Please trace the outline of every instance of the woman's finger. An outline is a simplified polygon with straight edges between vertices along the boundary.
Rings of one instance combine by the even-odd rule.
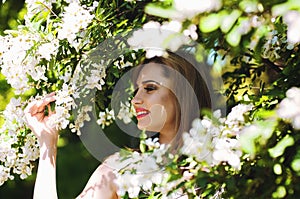
[[[36,101],[35,104],[32,105],[29,109],[29,110],[31,113],[33,115],[37,113],[43,112],[45,111],[45,107],[52,102],[55,101],[55,96],[54,98],[55,93],[53,93],[55,92],[51,93],[46,96],[41,100]]]
[[[48,111],[48,115],[52,115],[53,113],[53,111],[51,109],[51,105],[49,104],[47,105]]]
[[[38,121],[42,121],[43,120],[45,116],[44,113],[39,113],[34,116],[36,117]]]

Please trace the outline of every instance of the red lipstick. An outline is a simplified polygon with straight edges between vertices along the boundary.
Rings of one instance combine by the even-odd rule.
[[[135,109],[136,111],[136,118],[139,119],[143,118],[144,117],[149,114],[149,111],[147,109],[141,108],[137,108]]]

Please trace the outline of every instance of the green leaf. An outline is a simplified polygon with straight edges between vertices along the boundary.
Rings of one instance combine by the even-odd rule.
[[[226,35],[226,40],[230,45],[236,47],[234,46],[238,46],[241,40],[241,33],[239,32],[238,27],[234,27],[230,32],[230,33]]]
[[[300,1],[298,0],[290,0],[286,2],[281,4],[276,5],[272,7],[272,14],[276,16],[280,15],[284,15],[287,12],[291,10],[299,10],[300,12]]]
[[[159,6],[153,3],[149,3],[145,8],[145,12],[148,14],[164,18],[173,18],[177,16],[178,16],[178,12],[173,8],[172,7],[166,8],[159,7]]]
[[[257,113],[256,111],[254,117],[257,118],[261,119],[262,118],[266,119],[276,115],[276,111],[274,110],[268,110],[262,109],[258,109]]]
[[[294,143],[294,139],[290,135],[286,135],[282,140],[278,142],[276,146],[268,150],[270,154],[271,157],[276,158],[282,155],[283,155],[283,154],[285,150],[288,146],[292,146]]]
[[[142,131],[140,137],[140,145],[139,146],[141,153],[145,153],[146,151],[146,147],[147,149],[145,142],[145,138],[146,140],[147,136],[145,132],[146,131]]]
[[[220,14],[218,14],[212,13],[214,14],[211,14],[207,16],[202,17],[200,20],[199,27],[202,32],[206,33],[211,32],[219,28],[221,20]]]
[[[285,187],[283,186],[278,186],[277,191],[272,194],[273,198],[284,198],[286,196],[287,192]]]
[[[264,120],[262,121],[257,121],[250,126],[246,127],[240,137],[241,146],[245,152],[253,156],[254,156],[259,148],[257,144],[261,145],[265,145],[267,140],[271,137],[277,124],[277,120]]]
[[[291,166],[294,171],[299,172],[300,172],[300,158],[298,159],[296,159],[292,161]]]
[[[223,33],[227,33],[232,27],[237,20],[240,16],[243,13],[239,10],[235,10],[229,15],[225,16],[225,15],[224,13],[223,20],[221,22],[220,27]]]

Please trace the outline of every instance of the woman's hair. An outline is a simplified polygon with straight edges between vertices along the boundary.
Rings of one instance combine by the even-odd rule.
[[[151,63],[155,63],[160,65],[163,69],[165,77],[169,78],[173,81],[174,85],[174,90],[172,90],[173,94],[177,101],[176,114],[176,119],[177,133],[175,138],[172,142],[172,146],[175,146],[175,148],[179,148],[182,144],[182,133],[188,131],[191,127],[192,122],[195,118],[200,117],[200,111],[204,109],[211,109],[211,100],[209,90],[210,81],[204,79],[207,74],[203,72],[207,66],[203,64],[201,65],[197,62],[190,56],[185,53],[183,55],[191,61],[188,61],[179,54],[168,52],[168,55],[165,57],[154,57],[149,59],[145,59],[141,65],[138,68],[137,75],[144,65]],[[193,61],[193,64],[190,62]]]

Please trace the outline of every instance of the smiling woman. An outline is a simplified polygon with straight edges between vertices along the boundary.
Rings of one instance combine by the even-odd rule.
[[[201,110],[206,109],[212,109],[211,98],[212,93],[209,91],[210,85],[207,80],[200,71],[200,67],[205,70],[206,65],[199,66],[199,63],[190,64],[192,63],[183,58],[183,56],[187,57],[189,55],[185,53],[181,55],[179,54],[168,52],[168,57],[155,57],[150,59],[146,59],[142,65],[138,67],[134,79],[137,88],[136,95],[133,99],[132,102],[138,114],[138,127],[141,129],[145,129],[150,131],[159,132],[160,142],[163,143],[173,143],[173,147],[178,148],[182,146],[181,133],[188,131],[191,127],[192,121],[200,115]]]
[[[159,133],[159,142],[162,144],[170,144],[173,149],[177,149],[182,146],[182,133],[190,128],[193,119],[200,116],[200,110],[204,108],[211,108],[211,101],[209,92],[205,82],[200,73],[193,65],[178,55],[174,53],[169,52],[167,57],[156,57],[145,60],[145,62],[136,68],[134,82],[136,85],[136,91],[134,97],[131,101],[136,111],[137,125],[139,129]],[[27,106],[25,112],[28,125],[37,137],[40,147],[40,155],[38,171],[35,187],[34,198],[40,198],[46,195],[52,198],[57,198],[56,187],[56,153],[58,134],[58,130],[49,122],[55,114],[50,108],[50,103],[55,101],[55,93],[51,93],[42,100],[34,101]],[[114,182],[115,178],[112,167],[104,162],[96,170],[91,177],[86,186],[78,198],[118,198],[118,188]],[[107,161],[116,156],[107,157]],[[48,109],[48,115],[44,114],[46,109]]]
[[[139,78],[137,80],[137,88],[136,93],[133,99],[132,98],[132,103],[134,106],[137,114],[138,126],[141,130],[145,130],[157,132],[160,132],[160,143],[167,143],[171,142],[175,135],[178,127],[175,123],[176,109],[178,104],[174,95],[171,91],[172,89],[172,83],[171,79],[166,78],[163,73],[163,68],[159,64],[153,63],[149,63],[144,66],[141,70],[139,74]]]

